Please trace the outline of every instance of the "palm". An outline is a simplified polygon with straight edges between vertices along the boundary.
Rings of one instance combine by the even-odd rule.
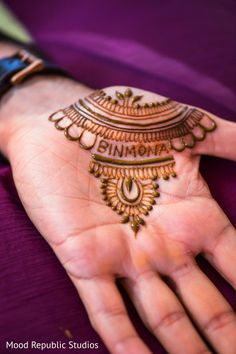
[[[37,129],[33,135],[31,130],[27,144],[27,136],[23,134],[24,143],[18,142],[23,148],[14,155],[14,178],[22,200],[33,221],[52,245],[67,242],[78,242],[78,239],[88,239],[88,249],[97,248],[103,262],[105,257],[100,254],[106,250],[107,238],[109,236],[109,251],[106,255],[105,262],[114,262],[114,254],[117,258],[117,267],[120,267],[124,252],[130,247],[145,252],[149,248],[155,257],[163,260],[163,267],[168,267],[168,261],[163,259],[164,249],[170,252],[172,247],[179,247],[183,253],[185,249],[194,254],[198,253],[202,248],[207,235],[213,238],[224,228],[226,221],[224,215],[211,197],[209,190],[198,171],[199,158],[193,157],[188,153],[184,155],[176,154],[180,177],[176,180],[160,182],[160,188],[161,196],[147,220],[147,225],[143,227],[136,238],[128,225],[120,225],[118,216],[102,201],[99,188],[99,182],[87,172],[89,160],[89,155],[83,151],[75,143],[69,143],[53,132],[54,145],[48,146],[49,134],[43,138],[39,133]],[[77,244],[78,248],[78,252],[82,245]],[[98,260],[94,259],[94,263],[98,264]],[[79,262],[79,257],[73,260]],[[200,225],[205,225],[204,230]],[[130,257],[125,261],[130,262]],[[110,252],[113,248],[115,252]]]
[[[68,142],[45,121],[41,127],[31,128],[23,134],[18,134],[17,143],[22,149],[14,152],[12,163],[15,182],[26,211],[36,226],[49,242],[78,289],[86,306],[92,322],[104,339],[112,352],[114,344],[120,346],[120,341],[115,339],[110,343],[108,311],[126,319],[125,310],[120,303],[121,309],[117,309],[116,302],[121,300],[114,291],[114,278],[119,277],[135,303],[144,321],[162,341],[171,352],[175,352],[173,345],[169,341],[169,336],[177,336],[181,329],[175,328],[175,322],[180,319],[181,309],[177,306],[168,316],[164,314],[154,320],[143,302],[154,302],[150,295],[144,295],[139,288],[139,282],[145,283],[146,276],[154,290],[157,285],[152,277],[157,273],[168,276],[176,281],[182,298],[200,327],[204,325],[204,316],[199,316],[195,309],[197,305],[204,310],[210,304],[203,295],[203,300],[190,298],[191,291],[195,297],[197,291],[193,279],[189,280],[188,274],[195,273],[205,290],[220,303],[216,289],[195,266],[194,256],[201,252],[209,252],[215,248],[229,221],[212,198],[208,188],[199,173],[199,158],[187,152],[175,154],[179,178],[159,182],[161,195],[153,210],[147,218],[146,223],[135,237],[130,227],[119,223],[119,218],[101,199],[98,180],[88,174],[89,154],[81,149],[73,142]],[[99,288],[100,283],[110,292],[107,310],[104,304],[97,308],[88,289],[100,289],[105,297],[104,291]],[[195,340],[200,349],[204,346],[188,322],[185,326],[189,332],[191,341]],[[139,340],[133,335],[127,335],[128,345],[138,351]],[[210,339],[220,347],[211,326],[207,334]],[[219,312],[227,312],[228,306],[222,298]],[[162,291],[170,297],[170,291],[161,283]],[[101,313],[100,325],[96,321],[96,313]],[[165,334],[165,326],[173,327],[169,334]],[[117,326],[117,333],[125,338],[125,334]],[[143,346],[139,353],[150,352]],[[189,345],[189,353],[193,353],[190,342],[184,345]],[[127,331],[131,331],[129,322],[126,323]],[[189,294],[186,285],[186,280],[189,284]],[[212,317],[217,315],[208,310]]]

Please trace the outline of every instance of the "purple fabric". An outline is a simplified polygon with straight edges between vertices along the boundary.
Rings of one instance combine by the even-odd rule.
[[[52,0],[32,2],[28,0],[7,0],[8,4],[25,24],[42,49],[56,62],[68,70],[78,79],[95,88],[121,84],[139,87],[157,92],[183,102],[199,106],[228,119],[236,121],[236,4],[234,0],[216,1],[212,0],[152,1],[104,1]],[[1,162],[0,167],[0,241],[1,295],[0,300],[1,318],[0,323],[1,353],[10,352],[4,349],[3,344],[6,340],[66,341],[65,329],[72,331],[74,341],[90,341],[99,343],[99,350],[83,350],[87,353],[108,353],[90,325],[82,303],[62,268],[53,253],[28,219],[19,200],[13,183],[9,166]],[[201,171],[209,184],[212,192],[232,222],[236,226],[236,210],[235,206],[236,194],[236,165],[232,162],[215,158],[204,157],[201,166]],[[131,317],[139,333],[146,341],[155,354],[165,353],[154,337],[145,329],[125,294],[122,292]],[[236,309],[236,299],[235,292],[206,262],[199,258],[199,264]]]

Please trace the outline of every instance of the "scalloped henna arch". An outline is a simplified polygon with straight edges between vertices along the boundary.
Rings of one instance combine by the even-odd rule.
[[[206,133],[213,131],[216,127],[216,123],[205,113],[198,110],[168,99],[150,102],[143,102],[144,95],[134,95],[135,89],[126,88],[124,92],[116,91],[111,95],[107,94],[107,89],[96,91],[68,107],[52,114],[49,118],[58,130],[64,130],[65,135],[69,140],[78,141],[82,148],[91,151],[92,158],[89,167],[89,172],[101,180],[101,192],[103,199],[121,218],[122,223],[130,222],[132,230],[137,233],[141,225],[145,224],[144,217],[149,214],[160,195],[156,181],[159,177],[166,180],[170,177],[176,177],[174,156],[170,154],[172,150],[181,152],[186,148],[193,148],[197,142],[205,139]]]

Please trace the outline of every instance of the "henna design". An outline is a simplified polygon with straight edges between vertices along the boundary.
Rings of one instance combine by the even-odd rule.
[[[193,148],[197,142],[205,139],[207,133],[213,131],[216,127],[216,123],[206,113],[171,100],[169,98],[159,102],[143,102],[144,95],[137,95],[133,93],[136,89],[127,88],[124,92],[116,91],[109,96],[106,89],[96,91],[68,107],[52,114],[48,119],[54,123],[56,128],[63,131],[67,139],[78,142],[83,149],[90,150],[92,158],[89,167],[89,172],[101,180],[101,193],[106,204],[114,210],[118,215],[122,215],[121,223],[130,222],[132,230],[137,233],[141,225],[145,225],[144,216],[148,215],[160,194],[158,190],[159,186],[155,181],[159,178],[167,180],[171,177],[176,177],[174,158],[170,151],[182,152],[186,148]]]

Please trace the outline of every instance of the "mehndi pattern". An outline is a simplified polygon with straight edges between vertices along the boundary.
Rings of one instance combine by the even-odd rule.
[[[105,203],[120,216],[122,223],[130,222],[131,227],[136,235],[141,225],[145,225],[145,217],[149,214],[160,195],[157,181],[160,177],[166,180],[177,177],[175,169],[175,163],[173,151],[181,152],[186,148],[193,148],[198,141],[204,140],[207,133],[212,131],[216,128],[216,124],[210,116],[199,110],[174,101],[168,98],[160,101],[145,102],[145,95],[135,94],[136,89],[125,88],[123,92],[114,89],[111,95],[109,89],[98,90],[68,107],[52,114],[49,118],[58,130],[63,130],[67,139],[78,142],[81,148],[91,151],[91,159],[89,167],[89,172],[101,180],[101,194]]]

